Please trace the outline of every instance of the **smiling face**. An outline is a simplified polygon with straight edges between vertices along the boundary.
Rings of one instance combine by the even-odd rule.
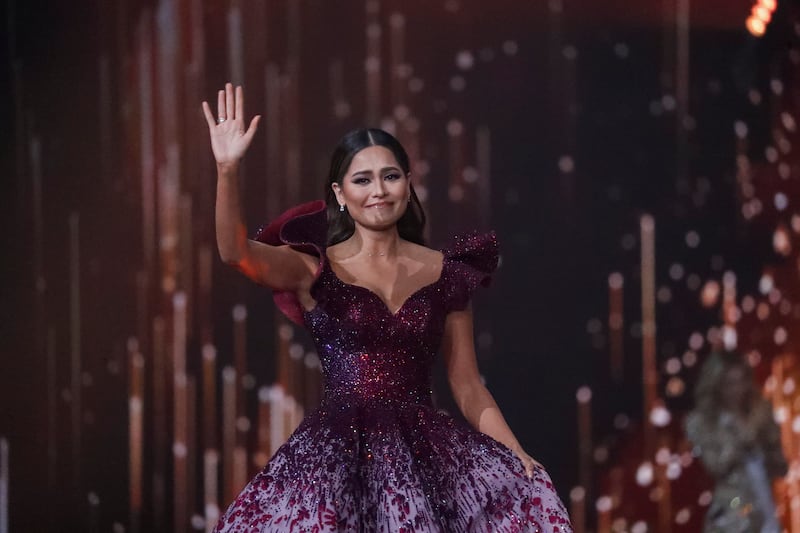
[[[394,226],[407,209],[410,193],[410,181],[391,151],[383,146],[370,146],[356,153],[342,179],[341,184],[335,183],[331,184],[339,205],[344,205],[355,223],[367,228],[379,230]]]

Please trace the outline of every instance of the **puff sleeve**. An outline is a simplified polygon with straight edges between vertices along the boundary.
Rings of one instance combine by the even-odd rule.
[[[326,245],[328,228],[325,203],[321,199],[296,206],[286,211],[273,221],[261,227],[254,236],[254,240],[274,246],[287,245],[298,251],[319,257],[319,264],[316,275],[321,273],[325,256],[324,250]],[[273,291],[273,298],[278,308],[291,320],[300,325],[304,325],[303,313],[304,309],[294,293],[290,291]]]
[[[474,291],[480,286],[489,286],[492,273],[497,269],[499,258],[497,240],[495,232],[483,233],[476,232],[456,237],[450,246],[442,250],[448,266],[447,278],[445,287],[446,293],[446,308],[448,312],[464,310],[468,305]]]

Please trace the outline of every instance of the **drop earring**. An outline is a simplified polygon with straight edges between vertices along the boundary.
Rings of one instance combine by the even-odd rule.
[[[339,210],[340,212],[344,212],[345,210],[345,206],[344,204],[340,204]]]

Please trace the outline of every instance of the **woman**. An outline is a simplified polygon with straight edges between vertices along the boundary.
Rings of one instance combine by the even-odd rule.
[[[296,207],[249,240],[242,219],[237,188],[237,168],[261,120],[256,116],[246,128],[242,87],[227,86],[219,94],[216,121],[207,102],[202,102],[218,170],[216,228],[220,257],[256,282],[274,289],[276,303],[291,319],[308,327],[314,339],[325,375],[325,393],[321,408],[308,416],[264,468],[239,495],[218,523],[217,531],[333,531],[430,532],[571,531],[567,514],[543,468],[521,448],[487,389],[481,384],[474,352],[470,293],[487,282],[498,261],[494,234],[466,236],[442,252],[422,246],[424,215],[411,185],[408,156],[395,138],[380,130],[358,130],[347,135],[333,153],[326,200]],[[473,430],[432,408],[430,378],[433,358],[441,348],[454,397]]]
[[[733,352],[714,352],[703,366],[695,391],[696,409],[687,416],[686,429],[688,438],[693,443],[707,470],[715,480],[714,494],[705,519],[705,532],[745,533],[776,533],[782,531],[777,520],[771,485],[773,480],[786,474],[787,465],[781,449],[780,431],[774,421],[770,404],[760,397],[755,387],[751,370],[740,354]]]

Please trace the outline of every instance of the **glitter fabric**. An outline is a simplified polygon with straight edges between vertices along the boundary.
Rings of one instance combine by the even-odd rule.
[[[285,243],[320,256],[319,274],[310,292],[318,304],[311,311],[303,311],[291,294],[275,294],[276,304],[294,320],[302,320],[313,336],[324,372],[324,397],[321,407],[310,415],[233,502],[216,526],[219,532],[477,532],[572,532],[568,516],[546,472],[538,467],[530,480],[519,460],[507,447],[432,407],[430,370],[441,343],[447,313],[467,307],[471,293],[481,284],[486,284],[498,261],[495,234],[471,234],[457,239],[443,251],[444,261],[440,279],[416,291],[393,313],[373,291],[341,281],[329,266],[324,251],[326,223],[321,203],[303,205],[257,235],[261,241]]]

